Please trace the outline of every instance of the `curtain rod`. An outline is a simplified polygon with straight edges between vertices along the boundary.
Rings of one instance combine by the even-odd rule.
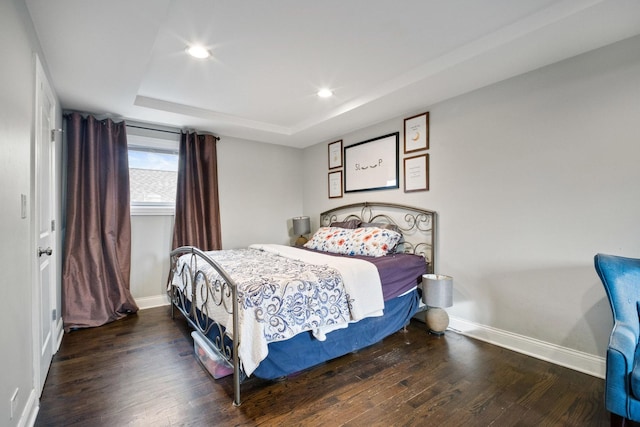
[[[145,130],[161,132],[172,134],[181,135],[182,130],[171,130],[156,128],[148,126],[139,126],[141,125],[127,123],[127,119],[120,117],[117,118],[113,117],[104,117],[103,119],[99,119],[100,115],[93,113],[82,112],[73,110],[66,110],[62,112],[64,116],[70,116],[72,113],[77,112],[83,115],[91,115],[98,120],[110,119],[113,120],[120,120],[125,122],[125,126],[128,127],[140,129]],[[210,135],[214,137],[216,141],[220,141],[220,137],[209,133]]]
[[[180,135],[183,132],[177,131],[169,130],[154,128],[128,124],[125,119],[125,126],[128,127],[140,129],[153,131],[162,132]]]
[[[153,131],[162,132],[173,134],[180,135],[184,132],[178,131],[168,130],[150,127],[148,127],[136,125],[126,123],[126,119],[125,122],[125,126],[128,127],[140,129]],[[221,139],[217,136],[210,134],[215,140],[219,140]]]

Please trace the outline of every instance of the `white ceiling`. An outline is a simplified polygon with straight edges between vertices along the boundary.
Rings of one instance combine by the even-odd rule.
[[[54,86],[64,108],[254,140],[299,147],[339,138],[345,133],[397,116],[421,112],[437,102],[640,33],[640,0],[273,0],[55,0],[26,0]],[[207,45],[214,57],[199,61],[186,56],[185,47],[192,42]],[[321,87],[330,87],[336,95],[328,100],[314,95]]]

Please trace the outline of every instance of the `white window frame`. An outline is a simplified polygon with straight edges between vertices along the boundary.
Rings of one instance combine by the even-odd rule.
[[[127,138],[129,149],[144,151],[178,154],[180,138],[180,132],[172,128],[153,126],[152,129],[149,125],[127,122]],[[151,215],[175,216],[175,203],[134,202],[132,201],[130,205],[130,213],[132,216],[136,215],[153,216]]]

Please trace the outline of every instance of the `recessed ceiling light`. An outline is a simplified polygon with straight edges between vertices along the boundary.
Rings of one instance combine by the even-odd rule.
[[[318,91],[317,94],[319,97],[326,98],[330,97],[334,94],[333,93],[330,89],[326,89],[326,88]]]
[[[202,59],[206,59],[212,55],[210,51],[206,48],[202,46],[200,46],[194,45],[187,48],[186,50],[188,54],[196,58]]]

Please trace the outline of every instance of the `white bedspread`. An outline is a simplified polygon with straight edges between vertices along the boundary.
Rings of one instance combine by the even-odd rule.
[[[303,331],[312,331],[316,339],[323,340],[326,334],[334,330],[346,327],[348,323],[383,314],[384,301],[378,271],[374,265],[363,260],[331,256],[282,245],[257,244],[244,251],[256,250],[312,265],[319,266],[308,269],[310,278],[294,280],[283,270],[280,277],[263,279],[254,271],[244,271],[242,259],[236,253],[243,250],[214,251],[207,254],[222,266],[238,285],[242,307],[239,311],[239,354],[244,372],[249,376],[268,354],[268,343],[286,339]],[[220,306],[208,305],[208,312],[235,337],[237,336],[232,328],[232,318]],[[325,300],[322,304],[308,300],[315,291],[307,286],[317,279],[326,280],[327,289],[323,283],[322,295],[330,297],[329,306]],[[272,297],[278,300],[277,304],[264,298],[266,281],[271,281],[267,293],[274,287]],[[284,304],[284,299],[293,300],[294,308],[290,309]],[[211,267],[206,275],[218,275]],[[334,270],[339,273],[339,277],[331,279]],[[326,316],[327,310],[331,310],[332,316]],[[284,289],[275,289],[280,283]]]
[[[382,289],[379,275],[377,269],[372,263],[359,259],[333,256],[292,247],[273,244],[254,244],[249,247],[270,252],[293,259],[300,260],[307,263],[319,265],[327,265],[338,270],[343,279],[344,286],[351,299],[350,309],[351,315],[351,321],[357,321],[367,317],[382,316],[384,305]]]

